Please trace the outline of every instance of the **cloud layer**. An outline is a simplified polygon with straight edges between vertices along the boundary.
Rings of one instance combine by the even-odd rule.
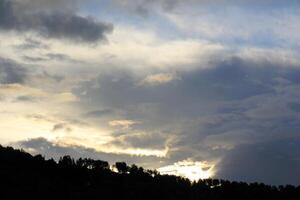
[[[265,1],[237,1],[233,0],[207,1],[171,1],[167,0],[141,1],[21,0],[0,0],[0,133],[0,143],[16,146],[57,159],[60,155],[69,154],[75,157],[91,157],[112,162],[125,161],[151,168],[170,169],[179,173],[181,167],[193,170],[204,165],[215,173],[215,177],[249,181],[261,181],[273,184],[300,184],[297,174],[299,170],[300,88],[299,18],[299,1],[288,2],[279,0]],[[196,171],[207,176],[208,172],[202,169]],[[106,40],[110,41],[102,45],[92,45]],[[281,173],[275,177],[271,175]]]
[[[95,42],[106,39],[105,35],[113,30],[113,26],[110,24],[96,21],[93,17],[83,17],[71,12],[62,11],[62,9],[58,7],[67,3],[62,2],[50,3],[50,7],[44,0],[36,5],[35,1],[31,2],[31,1],[22,2],[11,0],[0,0],[0,27],[4,30],[27,31],[34,31],[45,37],[61,39],[67,39],[75,41],[91,42]],[[48,12],[42,12],[44,8],[50,9]],[[34,8],[27,6],[34,4]],[[69,1],[67,5],[73,2]],[[58,4],[58,6],[54,5]]]

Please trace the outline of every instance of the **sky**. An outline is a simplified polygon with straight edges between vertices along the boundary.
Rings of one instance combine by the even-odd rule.
[[[210,177],[249,182],[263,182],[269,184],[300,184],[300,0],[210,0],[27,0],[0,0],[0,143],[56,159],[67,154],[76,158],[83,157],[106,160],[112,164],[117,161],[124,161],[165,173],[185,176],[193,180]]]

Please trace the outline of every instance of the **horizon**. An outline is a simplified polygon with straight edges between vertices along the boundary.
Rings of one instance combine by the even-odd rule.
[[[208,177],[249,182],[261,182],[274,185],[288,184],[300,185],[300,16],[300,1],[269,0],[265,1],[235,0],[185,0],[125,0],[0,0],[0,144],[57,159],[64,155],[105,160],[111,163],[122,161],[149,169],[156,169],[162,173],[178,175],[194,180]]]

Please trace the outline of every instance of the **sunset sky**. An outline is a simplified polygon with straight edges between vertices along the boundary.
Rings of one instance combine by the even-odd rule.
[[[243,181],[260,181],[272,184],[300,184],[300,0],[125,0],[0,0],[0,144],[24,149],[34,154],[41,153],[48,158],[53,157],[57,159],[66,153],[76,158],[85,157],[106,160],[112,164],[117,161],[124,161],[168,173],[186,176],[192,179],[212,177]]]

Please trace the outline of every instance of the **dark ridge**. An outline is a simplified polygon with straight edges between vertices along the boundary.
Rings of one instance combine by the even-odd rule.
[[[33,156],[21,150],[16,150],[10,147],[4,147],[0,146],[0,199],[65,199],[63,200],[92,199],[148,200],[197,200],[233,200],[237,199],[250,200],[281,200],[298,199],[300,196],[300,187],[289,185],[276,187],[258,183],[231,182],[226,180],[211,179],[201,180],[197,182],[191,182],[187,179],[182,177],[167,175],[160,175],[156,170],[146,170],[135,165],[129,166],[124,162],[117,162],[114,166],[118,172],[111,171],[109,164],[105,161],[88,159],[81,159],[75,160],[69,156],[64,156],[57,163],[53,159],[47,160],[41,155]]]

